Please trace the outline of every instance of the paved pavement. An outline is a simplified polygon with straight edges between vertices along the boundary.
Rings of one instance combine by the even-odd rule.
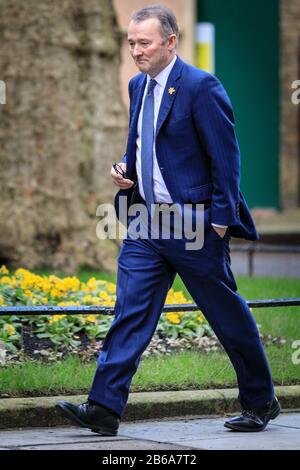
[[[282,211],[284,212],[260,209],[253,209],[252,212],[257,228],[261,238],[258,243],[249,242],[249,246],[257,249],[262,243],[267,244],[270,249],[271,244],[300,245],[300,208]],[[253,276],[264,276],[288,278],[300,278],[300,252],[296,253],[278,253],[257,252],[253,254]],[[232,269],[235,275],[249,275],[249,263],[247,253],[236,252],[232,250],[231,255],[232,265]],[[232,244],[238,245],[237,239],[232,238]],[[245,244],[245,240],[242,240],[242,244]],[[295,291],[295,297],[298,295]]]
[[[135,422],[139,420],[154,420],[184,416],[223,416],[227,414],[240,412],[240,405],[237,399],[238,389],[217,389],[213,390],[185,390],[157,392],[133,392],[129,394],[129,399],[122,422]],[[55,410],[55,406],[59,399],[78,404],[86,401],[86,395],[77,396],[32,397],[28,398],[0,398],[0,430],[19,428],[59,426],[67,425],[68,421]],[[284,410],[295,410],[300,409],[300,384],[291,386],[275,386],[275,392]]]
[[[230,431],[223,426],[224,417],[211,417],[191,416],[168,419],[152,420],[121,423],[118,437],[102,437],[87,430],[73,427],[31,428],[14,430],[0,430],[0,450],[140,450],[300,450],[300,410],[283,412],[276,420],[270,422],[266,430],[258,433],[241,433]]]
[[[267,253],[257,252],[253,254],[253,276],[265,276],[287,278],[300,278],[300,252],[296,253]],[[235,276],[249,276],[249,258],[247,253],[236,252],[232,251],[231,254],[231,267]],[[299,296],[300,290],[300,281],[299,283],[299,288],[297,293],[296,291],[294,297]]]

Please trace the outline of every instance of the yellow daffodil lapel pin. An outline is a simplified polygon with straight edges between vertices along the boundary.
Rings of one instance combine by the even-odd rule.
[[[168,92],[171,96],[174,92],[175,94],[175,90],[176,91],[174,87],[170,87],[168,90]]]

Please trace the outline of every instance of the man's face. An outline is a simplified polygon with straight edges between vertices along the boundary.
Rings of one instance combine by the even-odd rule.
[[[132,20],[129,24],[128,31],[128,41],[130,53],[140,71],[148,74],[152,77],[155,77],[159,72],[165,68],[174,56],[176,40],[176,36],[172,34],[168,40],[163,39],[162,35],[160,21],[156,18],[151,18],[137,23]]]

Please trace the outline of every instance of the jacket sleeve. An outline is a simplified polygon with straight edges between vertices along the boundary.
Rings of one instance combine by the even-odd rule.
[[[195,89],[195,93],[193,101],[193,116],[199,137],[205,149],[210,160],[213,188],[211,215],[212,222],[216,224],[229,226],[239,224],[239,194],[240,172],[240,152],[234,129],[234,117],[230,101],[220,81],[214,76],[206,73]]]

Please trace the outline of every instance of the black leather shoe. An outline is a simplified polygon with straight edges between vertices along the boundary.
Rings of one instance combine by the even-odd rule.
[[[69,419],[78,426],[91,429],[93,432],[107,436],[113,436],[117,435],[120,419],[118,416],[109,410],[102,406],[89,401],[80,405],[76,405],[63,401],[59,401],[55,407],[60,414]]]
[[[281,408],[277,398],[275,396],[272,401],[267,403],[266,406],[253,409],[244,409],[241,416],[235,417],[225,422],[224,426],[230,429],[235,431],[250,432],[256,432],[264,430],[267,425],[270,419],[274,419],[279,415]]]

